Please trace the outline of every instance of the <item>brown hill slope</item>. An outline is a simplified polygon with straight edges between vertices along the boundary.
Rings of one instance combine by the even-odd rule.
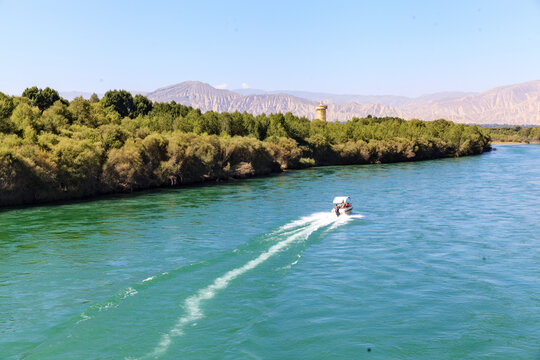
[[[167,102],[173,101],[206,111],[248,112],[256,115],[263,113],[282,113],[291,112],[296,115],[313,119],[315,115],[315,107],[318,102],[286,94],[260,94],[243,96],[232,91],[216,89],[209,84],[193,81],[189,81],[155,90],[147,95],[152,101]],[[328,119],[332,121],[341,120],[347,120],[355,116],[360,117],[369,115],[378,116],[395,116],[406,117],[406,113],[395,107],[377,104],[359,104],[352,102],[344,105],[334,104],[329,105],[328,114]]]
[[[359,104],[355,102],[329,104],[327,117],[330,121],[343,120],[370,115],[377,116],[398,116],[406,119],[417,118],[428,120],[443,118],[461,123],[530,125],[540,125],[540,80],[495,88],[487,91],[458,98],[426,95],[398,105],[378,104]],[[149,98],[155,101],[165,102],[174,101],[206,111],[231,112],[237,111],[255,114],[266,113],[287,112],[313,119],[317,102],[288,94],[256,94],[244,96],[231,91],[217,89],[205,83],[194,81],[189,81],[158,89],[148,94]]]
[[[404,109],[409,115],[428,120],[443,118],[461,123],[495,124],[540,125],[540,80],[495,88],[484,92],[461,98],[444,101],[435,101],[408,107]]]
[[[187,81],[181,83],[160,88],[148,94],[148,98],[154,101],[167,102],[174,101],[181,104],[190,106],[201,109],[203,111],[212,111],[222,112],[229,111],[229,107],[233,100],[243,96],[227,90],[216,89],[208,84],[196,81]]]

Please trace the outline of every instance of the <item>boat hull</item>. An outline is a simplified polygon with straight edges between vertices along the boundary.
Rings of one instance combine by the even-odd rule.
[[[339,209],[339,215],[344,215],[342,214],[348,215],[352,213],[353,208],[351,205],[351,207]],[[336,208],[332,209],[332,214],[337,215],[336,212]]]

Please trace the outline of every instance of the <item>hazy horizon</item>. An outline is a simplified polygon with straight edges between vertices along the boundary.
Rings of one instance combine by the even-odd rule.
[[[382,94],[373,94],[365,93],[361,94],[343,93],[336,93],[310,90],[288,89],[265,89],[248,87],[238,88],[221,88],[214,85],[205,83],[217,89],[230,91],[245,95],[243,91],[253,90],[255,94],[258,91],[262,91],[269,94],[288,93],[299,93],[324,94],[336,96],[356,96],[399,97],[405,97],[413,99],[433,95],[449,93],[462,93],[468,96],[484,92],[494,88],[484,89],[477,91],[443,90],[435,92],[409,96],[405,95],[392,94],[388,93]],[[100,97],[110,90],[126,90],[133,94],[148,94],[165,87],[177,85],[186,82],[202,82],[198,80],[186,80],[184,81],[174,82],[170,84],[164,85],[154,89],[131,89],[113,88],[103,91],[82,90],[72,89],[68,90],[62,89],[56,89],[60,94],[71,95],[68,97],[73,98],[80,95],[78,94],[84,94],[84,97],[89,97],[92,93],[96,93]],[[516,85],[519,84],[504,84],[493,88]],[[6,93],[11,96],[20,96],[20,94]],[[535,82],[540,80],[534,79],[523,83]]]

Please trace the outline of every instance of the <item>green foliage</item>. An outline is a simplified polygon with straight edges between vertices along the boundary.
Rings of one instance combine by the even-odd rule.
[[[238,112],[233,113],[222,113],[218,114],[218,120],[220,128],[222,133],[231,136],[245,136],[249,134],[249,132],[246,126],[247,119],[252,116],[248,114],[242,114]]]
[[[0,173],[1,199],[3,204],[14,204],[34,201],[34,195],[27,191],[38,182],[33,171],[33,163],[29,161],[12,149],[2,146],[0,148]]]
[[[218,134],[221,132],[221,128],[220,123],[218,118],[218,114],[210,110],[201,116],[197,116],[193,122],[194,124],[193,131],[198,134]]]
[[[169,140],[160,134],[153,133],[148,135],[142,140],[143,156],[143,160],[146,165],[145,172],[148,178],[158,184],[162,182],[163,177],[161,172],[163,163],[168,160],[168,156],[167,149]]]
[[[15,108],[15,105],[12,98],[0,92],[0,133],[10,133],[14,131],[15,127],[10,118],[12,113]]]
[[[108,157],[103,169],[103,182],[106,188],[112,191],[132,191],[141,188],[145,182],[143,168],[142,147],[140,143],[130,139],[120,148],[109,151]]]
[[[10,118],[16,132],[20,134],[26,133],[37,132],[41,131],[43,127],[39,110],[36,109],[24,102],[20,102],[13,111]]]
[[[106,92],[100,102],[106,108],[111,108],[115,111],[122,117],[126,117],[130,115],[134,110],[134,101],[132,95],[128,91],[124,90],[111,90]]]
[[[299,168],[305,168],[312,167],[316,165],[315,160],[311,158],[303,158],[303,157],[299,159]]]
[[[510,136],[525,136],[529,139],[540,139],[540,128],[511,128],[495,130],[457,124],[442,119],[431,122],[393,118],[356,118],[344,123],[330,123],[298,117],[291,114],[262,114],[202,112],[198,109],[174,103],[153,103],[142,95],[131,96],[126,90],[111,90],[99,101],[97,95],[88,100],[79,97],[68,103],[59,98],[54,90],[34,88],[26,89],[22,97],[10,97],[0,92],[0,205],[12,205],[83,197],[112,192],[129,192],[147,188],[170,186],[220,179],[241,178],[289,169],[321,165],[378,163],[420,160],[477,154],[490,149],[490,134],[498,133]]]
[[[272,156],[280,165],[282,169],[293,168],[299,167],[299,163],[302,155],[302,150],[294,139],[282,137],[278,138],[274,138],[269,139],[266,145]]]
[[[540,143],[540,127],[527,127],[515,126],[511,127],[505,126],[503,127],[492,127],[486,128],[493,141],[500,142],[532,143]]]
[[[35,87],[27,88],[25,89],[22,94],[22,97],[25,97],[31,100],[31,101],[35,101],[38,97],[41,92],[41,89],[37,88],[37,86],[33,86]]]
[[[25,89],[21,96],[26,97],[31,100],[31,106],[37,106],[42,112],[50,107],[57,101],[61,101],[67,105],[67,100],[61,99],[57,91],[48,87],[44,89],[40,89],[35,86],[34,87]]]
[[[131,112],[131,117],[134,118],[141,115],[146,115],[151,111],[153,106],[151,101],[143,95],[138,94],[134,97],[133,102],[133,106],[134,108],[132,114]]]
[[[56,101],[54,105],[45,110],[41,116],[42,130],[54,133],[59,133],[62,129],[67,127],[71,122],[71,114],[68,110],[68,107],[60,101]]]
[[[51,159],[56,164],[56,173],[58,185],[61,191],[75,194],[79,196],[87,196],[93,194],[98,185],[98,179],[100,175],[101,155],[103,150],[99,144],[94,143],[89,140],[78,140],[66,138],[61,138],[57,144],[53,146]]]
[[[0,120],[6,119],[10,117],[15,107],[13,100],[10,96],[5,95],[4,93],[0,92]]]
[[[130,133],[123,129],[120,125],[110,124],[108,125],[104,125],[99,128],[101,134],[101,138],[106,150],[112,149],[116,149],[121,148],[128,139],[130,137]]]
[[[106,123],[105,117],[103,111],[99,115],[99,110],[102,110],[101,108],[94,105],[96,104],[81,97],[77,97],[73,99],[69,105],[68,109],[75,123],[95,128],[104,123]]]
[[[268,116],[269,120],[269,124],[267,132],[267,137],[287,137],[288,135],[286,129],[286,125],[285,118],[283,114],[272,114]]]
[[[96,103],[100,101],[100,100],[97,94],[96,93],[92,93],[92,95],[90,97],[89,101],[92,103]]]

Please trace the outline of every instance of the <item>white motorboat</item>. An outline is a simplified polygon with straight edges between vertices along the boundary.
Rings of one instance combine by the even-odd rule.
[[[348,196],[339,196],[334,198],[333,202],[334,206],[331,212],[337,216],[339,216],[343,214],[351,214],[353,207],[351,202],[351,198]]]

